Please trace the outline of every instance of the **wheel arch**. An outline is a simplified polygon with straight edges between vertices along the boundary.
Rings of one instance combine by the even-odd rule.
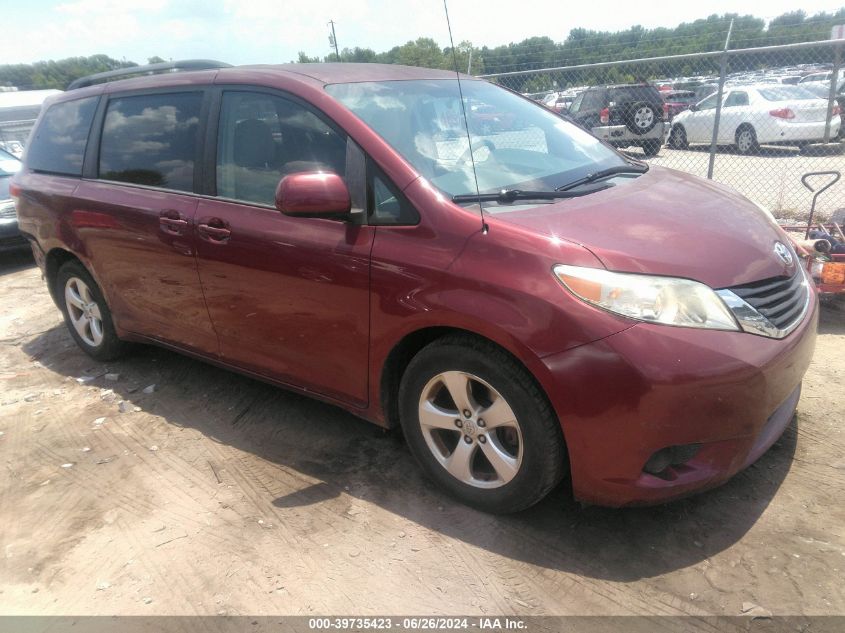
[[[524,368],[549,404],[551,410],[558,414],[551,402],[546,386],[548,378],[542,373],[546,371],[545,365],[537,359],[536,363],[531,362],[526,350],[518,350],[504,342],[465,328],[445,325],[438,325],[419,328],[407,333],[395,343],[386,356],[380,371],[378,387],[378,398],[384,418],[384,425],[388,428],[395,428],[399,426],[399,406],[398,397],[400,384],[405,371],[416,354],[429,344],[445,336],[459,335],[497,347],[506,353],[517,363]]]
[[[736,126],[734,133],[734,139],[736,140],[741,131],[745,129],[750,129],[754,133],[756,138],[756,130],[753,124],[747,121],[743,121],[743,122]]]
[[[88,268],[80,258],[71,252],[61,247],[56,247],[49,250],[45,256],[44,274],[51,297],[58,306],[59,299],[58,290],[56,287],[56,281],[59,269],[66,263],[70,261],[77,261],[88,270]]]

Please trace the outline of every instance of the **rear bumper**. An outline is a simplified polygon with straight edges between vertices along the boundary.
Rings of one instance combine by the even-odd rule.
[[[589,503],[611,506],[652,504],[678,498],[719,485],[760,457],[780,436],[792,418],[800,393],[801,380],[811,360],[815,344],[818,303],[816,298],[802,324],[782,341],[740,332],[723,332],[640,324],[602,340],[543,359],[555,382],[549,394],[561,421],[569,452],[572,482],[575,497]],[[681,465],[671,466],[658,476],[644,472],[645,465],[656,452],[667,447],[699,445],[696,455]]]
[[[825,133],[825,122],[823,121],[801,123],[786,121],[772,117],[772,124],[758,130],[758,143],[779,143],[813,141],[822,141]],[[830,124],[830,139],[836,138],[840,130],[841,122],[839,117],[834,117]]]
[[[598,138],[614,144],[619,144],[632,145],[644,141],[658,140],[662,141],[664,136],[664,129],[665,125],[663,121],[658,121],[656,125],[648,132],[642,135],[635,134],[625,125],[613,125],[599,126],[591,128],[592,134]]]

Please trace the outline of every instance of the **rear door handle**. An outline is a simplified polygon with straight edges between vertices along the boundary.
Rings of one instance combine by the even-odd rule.
[[[217,242],[225,242],[231,236],[231,232],[227,225],[224,221],[217,218],[213,218],[197,225],[197,230],[202,237],[210,241]]]
[[[172,235],[181,235],[184,229],[188,227],[188,221],[178,212],[174,210],[163,210],[160,214],[159,221],[161,229],[165,232]]]

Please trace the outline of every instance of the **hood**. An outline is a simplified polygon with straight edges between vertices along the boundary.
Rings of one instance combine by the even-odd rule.
[[[595,194],[522,210],[494,214],[496,220],[515,224],[540,234],[577,243],[592,251],[609,270],[681,277],[700,281],[714,288],[721,288],[794,273],[796,258],[787,266],[773,250],[777,242],[788,244],[788,239],[770,216],[744,197],[728,187],[678,171],[652,166],[646,174]]]

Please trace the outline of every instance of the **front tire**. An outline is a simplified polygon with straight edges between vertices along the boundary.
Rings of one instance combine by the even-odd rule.
[[[566,454],[559,423],[546,398],[529,373],[508,353],[492,344],[468,336],[452,335],[431,343],[414,357],[403,375],[399,395],[401,424],[410,449],[426,473],[444,489],[467,505],[492,513],[509,513],[525,509],[541,500],[563,477],[567,470]]]
[[[91,276],[81,263],[77,261],[66,262],[59,270],[56,279],[56,294],[66,324],[71,335],[79,347],[92,358],[101,361],[115,360],[125,352],[125,343],[118,338],[112,320],[111,314],[99,288]]]

